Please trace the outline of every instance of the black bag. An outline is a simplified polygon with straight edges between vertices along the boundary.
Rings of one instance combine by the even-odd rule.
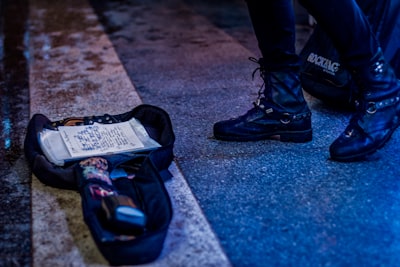
[[[312,34],[299,55],[302,61],[300,77],[302,82],[303,89],[311,95],[333,105],[343,107],[353,107],[355,99],[357,95],[357,89],[348,70],[342,64],[337,51],[329,37],[317,24]],[[396,76],[400,78],[400,0],[358,0],[357,2],[368,18],[373,31],[376,35],[381,44],[385,56],[396,72]]]
[[[69,118],[58,121],[51,121],[45,116],[41,114],[35,114],[29,122],[24,145],[25,156],[32,171],[39,180],[47,185],[64,189],[78,190],[82,198],[82,207],[84,219],[100,251],[111,265],[127,265],[147,263],[156,259],[161,252],[163,245],[172,216],[172,209],[170,199],[164,185],[164,181],[171,178],[168,168],[173,159],[173,148],[175,137],[169,116],[165,111],[157,107],[149,105],[139,105],[130,111],[119,115],[106,115],[75,118]],[[62,166],[58,166],[48,161],[41,150],[38,140],[38,133],[45,128],[55,129],[59,126],[87,125],[100,121],[110,123],[129,121],[133,117],[140,121],[150,136],[162,146],[151,151],[137,153],[128,157],[121,155],[95,157],[73,162],[69,162]],[[106,178],[89,176],[94,173],[88,174],[86,167],[94,168]],[[113,179],[108,179],[113,172],[118,170],[130,175],[114,175]],[[89,161],[95,165],[84,165]]]

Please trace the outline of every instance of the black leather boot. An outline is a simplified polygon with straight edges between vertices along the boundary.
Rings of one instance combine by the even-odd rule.
[[[254,141],[266,139],[273,139],[277,138],[281,141],[290,142],[307,142],[312,140],[311,113],[304,98],[299,78],[298,71],[293,70],[283,71],[267,71],[263,65],[263,59],[258,60],[251,58],[249,59],[261,65],[253,74],[258,70],[264,82],[264,86],[259,90],[259,96],[252,109],[242,116],[228,120],[221,121],[214,124],[214,138],[226,141]]]
[[[379,50],[372,60],[370,65],[366,67],[355,69],[353,75],[361,92],[357,106],[357,111],[352,117],[349,124],[345,130],[330,146],[330,155],[333,160],[344,161],[351,161],[362,160],[379,149],[384,146],[400,123],[400,82],[395,76],[393,69],[384,60],[382,52]]]

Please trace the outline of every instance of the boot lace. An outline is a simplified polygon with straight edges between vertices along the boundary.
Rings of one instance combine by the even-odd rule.
[[[248,59],[253,62],[258,64],[259,66],[253,71],[252,76],[253,81],[255,76],[258,71],[263,82],[260,87],[258,91],[258,95],[256,100],[257,101],[253,102],[255,108],[250,111],[254,112],[258,109],[263,111],[266,114],[272,114],[276,108],[275,105],[271,99],[266,93],[268,89],[272,87],[272,83],[273,83],[271,74],[269,76],[268,70],[265,66],[263,58],[257,59],[253,57],[249,57]],[[292,114],[284,112],[279,112],[279,118],[283,124],[287,124],[294,120],[300,120],[311,116],[311,113],[308,111],[296,114]]]
[[[263,93],[265,90],[266,87],[267,89],[270,83],[270,82],[268,78],[270,76],[266,75],[266,70],[263,63],[263,59],[257,59],[253,57],[249,57],[249,60],[253,62],[258,64],[259,66],[253,71],[252,76],[252,80],[254,80],[255,76],[256,73],[259,72],[263,82],[260,87],[258,91],[258,95],[256,100],[254,103],[255,105],[259,107],[261,102],[261,100],[263,97]],[[266,98],[266,96],[264,93],[264,98]]]

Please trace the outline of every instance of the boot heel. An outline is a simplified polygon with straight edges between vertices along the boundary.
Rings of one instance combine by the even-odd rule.
[[[303,143],[308,142],[312,140],[312,130],[306,130],[308,131],[298,132],[284,133],[280,135],[280,141],[284,142],[288,142]]]

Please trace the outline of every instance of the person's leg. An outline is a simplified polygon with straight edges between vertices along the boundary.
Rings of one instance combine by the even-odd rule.
[[[347,65],[347,67],[355,68],[362,65],[368,64],[370,59],[375,55],[379,47],[379,44],[372,32],[368,20],[354,0],[327,0],[323,1],[313,0],[299,0],[300,4],[304,6],[307,10],[317,21],[317,22],[331,38],[341,57]]]
[[[257,0],[246,0],[250,17],[252,22],[253,27],[263,59],[265,68],[269,70],[276,71],[286,70],[292,68],[299,68],[300,61],[299,57],[296,53],[295,46],[295,21],[294,12],[292,4],[292,0],[270,0],[261,2]]]
[[[214,125],[214,137],[221,140],[234,141],[254,141],[279,136],[281,141],[306,142],[312,140],[311,113],[304,99],[299,77],[299,58],[295,51],[295,24],[292,0],[271,0],[264,2],[256,0],[247,0],[247,5],[262,56],[259,60],[251,59],[259,64],[260,77],[264,80],[264,87],[259,92],[259,96],[252,109],[245,114],[237,118],[218,122]]]
[[[331,159],[343,161],[349,161],[363,159],[380,148],[387,142],[394,131],[400,125],[400,83],[389,64],[385,60],[379,44],[371,30],[367,19],[354,0],[300,0],[301,3],[317,21],[330,37],[338,50],[346,66],[351,72],[360,92],[357,110],[346,129],[330,146]]]

